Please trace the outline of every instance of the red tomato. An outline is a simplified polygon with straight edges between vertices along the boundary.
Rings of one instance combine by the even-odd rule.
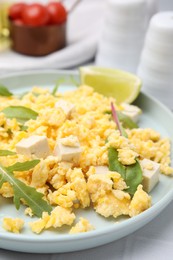
[[[23,22],[21,19],[15,19],[14,22],[15,24],[20,26],[25,24]]]
[[[50,24],[59,24],[64,23],[67,19],[67,12],[63,5],[61,3],[57,2],[51,2],[47,5],[47,9],[50,15]]]
[[[32,26],[42,26],[48,24],[50,16],[48,11],[45,6],[42,5],[37,3],[38,4],[34,3],[36,4],[31,4],[25,7],[22,12],[22,19],[24,23],[24,24]]]
[[[24,3],[17,3],[12,5],[11,5],[9,9],[9,16],[12,20],[16,19],[20,19],[21,18],[22,10],[28,5]]]

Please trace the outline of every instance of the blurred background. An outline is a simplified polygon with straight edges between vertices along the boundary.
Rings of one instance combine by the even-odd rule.
[[[0,0],[0,75],[18,71],[36,69],[76,69],[82,65],[94,65],[125,70],[139,75],[143,81],[143,90],[159,99],[169,107],[173,109],[172,100],[167,100],[167,95],[173,95],[173,88],[172,84],[173,76],[173,50],[172,46],[173,42],[173,0],[80,0],[82,1],[68,0],[60,1],[66,9],[68,15],[66,25],[66,43],[62,48],[41,56],[26,55],[15,50],[12,47],[16,38],[10,39],[9,22],[7,19],[9,6],[19,1],[9,0]],[[20,49],[25,42],[24,33],[19,33]],[[26,3],[41,3],[48,4],[49,0],[35,1],[25,0]],[[48,34],[52,42],[56,37],[56,31]],[[46,40],[42,40],[42,45],[46,44]]]

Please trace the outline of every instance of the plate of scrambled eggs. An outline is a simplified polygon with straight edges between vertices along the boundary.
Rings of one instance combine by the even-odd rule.
[[[172,199],[173,193],[173,169],[171,165],[171,147],[173,127],[173,116],[169,110],[153,98],[141,93],[133,105],[123,103],[118,105],[114,97],[107,97],[95,92],[90,86],[74,86],[69,80],[72,76],[74,81],[79,81],[79,74],[68,71],[36,71],[10,75],[0,78],[0,204],[0,248],[24,252],[51,253],[73,251],[95,247],[116,240],[133,232],[147,223],[160,213]],[[58,88],[53,86],[58,82],[62,82],[62,78],[66,80]]]

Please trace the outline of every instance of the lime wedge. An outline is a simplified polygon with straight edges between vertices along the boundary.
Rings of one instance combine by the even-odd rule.
[[[142,83],[140,79],[136,76],[130,73],[124,71],[106,68],[97,67],[91,66],[82,67],[78,70],[80,70],[81,83],[85,85],[87,85],[93,87],[95,91],[106,96],[111,96],[115,98],[116,98],[117,103],[123,103],[121,102],[131,103],[136,99],[139,94],[141,87]]]

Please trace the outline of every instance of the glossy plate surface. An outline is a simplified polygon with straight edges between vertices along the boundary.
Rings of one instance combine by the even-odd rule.
[[[141,214],[133,218],[119,218],[116,220],[112,218],[106,219],[95,213],[92,209],[80,210],[76,211],[77,219],[81,216],[85,217],[95,226],[95,230],[87,233],[72,235],[68,235],[69,227],[61,228],[57,230],[52,230],[46,231],[39,235],[33,234],[27,224],[32,221],[31,218],[24,215],[24,208],[22,205],[19,211],[16,210],[11,200],[0,198],[0,248],[24,252],[39,253],[53,253],[75,251],[95,247],[116,240],[133,232],[143,226],[159,214],[173,198],[173,178],[160,175],[160,182],[151,194],[153,203],[152,207]],[[160,132],[162,136],[170,138],[173,143],[173,114],[159,102],[141,93],[135,103],[143,110],[143,113],[140,120],[140,127],[150,127]],[[73,72],[67,71],[46,71],[35,71],[15,74],[0,78],[0,82],[7,86],[15,93],[22,93],[28,91],[33,86],[39,86],[51,88],[54,86],[56,81],[60,78],[70,78],[71,74],[78,81],[78,75]],[[15,234],[6,232],[2,227],[2,218],[7,217],[22,217],[25,221],[25,228],[21,234]],[[60,87],[60,91],[65,91],[74,88],[68,83],[65,85]]]

